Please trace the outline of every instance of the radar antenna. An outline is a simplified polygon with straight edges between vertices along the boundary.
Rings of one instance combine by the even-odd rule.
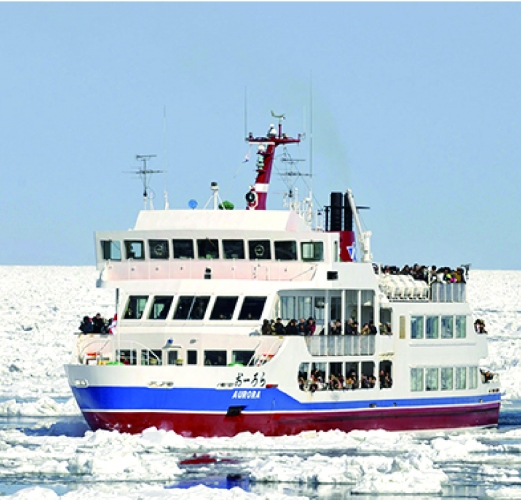
[[[148,168],[148,163],[151,159],[156,157],[158,155],[136,155],[135,159],[142,162],[142,166],[133,172],[141,178],[143,185],[143,190],[144,210],[148,209],[148,205],[150,204],[150,209],[153,209],[153,191],[151,190],[149,185],[150,181],[150,177],[155,173],[164,173],[164,170],[153,170]]]

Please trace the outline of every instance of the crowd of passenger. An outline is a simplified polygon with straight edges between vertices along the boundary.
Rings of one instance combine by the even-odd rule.
[[[328,329],[322,328],[317,331],[317,325],[315,319],[311,317],[306,320],[302,317],[298,323],[296,319],[291,319],[285,326],[280,318],[273,320],[264,319],[261,329],[262,335],[299,335],[303,336],[322,335],[349,335],[354,336],[375,335],[379,332],[372,319],[361,326],[353,317],[348,318],[345,324],[345,328],[342,328],[342,322],[338,319],[330,322]],[[380,323],[380,333],[384,335],[392,335],[391,326],[387,323]]]
[[[78,329],[83,333],[112,333],[111,329],[115,326],[114,321],[116,321],[112,318],[108,320],[102,317],[100,313],[97,313],[94,317],[84,316]]]
[[[374,374],[367,375],[363,374],[358,378],[356,371],[352,370],[345,377],[341,374],[331,374],[326,381],[325,372],[321,370],[315,369],[311,372],[309,380],[306,373],[300,372],[298,381],[300,390],[312,392],[330,390],[342,390],[371,389],[377,386],[377,380]],[[378,383],[380,388],[392,388],[392,379],[389,371],[380,370]]]
[[[415,263],[413,266],[406,265],[401,269],[396,266],[379,266],[375,264],[373,266],[376,274],[389,275],[406,275],[411,276],[416,280],[423,281],[429,284],[429,285],[436,282],[445,283],[466,283],[466,273],[468,273],[468,267],[458,267],[455,269],[448,267],[442,267],[438,268],[435,264],[429,267]]]

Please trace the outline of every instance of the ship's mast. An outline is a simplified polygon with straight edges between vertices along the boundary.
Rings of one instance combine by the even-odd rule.
[[[295,138],[288,137],[282,130],[282,122],[285,118],[284,114],[277,115],[272,111],[271,113],[273,117],[278,119],[278,130],[273,123],[265,137],[254,137],[251,132],[246,139],[250,145],[257,145],[257,154],[256,167],[257,175],[255,183],[250,189],[246,195],[247,207],[250,210],[266,210],[267,197],[275,153],[277,146],[300,142],[301,138],[300,134]]]

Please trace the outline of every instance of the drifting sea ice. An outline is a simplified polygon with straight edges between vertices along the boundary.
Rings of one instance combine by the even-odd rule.
[[[95,288],[96,271],[91,267],[0,267],[0,337],[8,358],[0,366],[3,383],[0,387],[0,492],[13,494],[12,498],[95,499],[180,498],[216,499],[245,498],[294,499],[302,491],[307,499],[312,496],[335,499],[379,495],[414,495],[415,499],[447,496],[447,488],[456,484],[470,487],[475,496],[494,498],[521,498],[521,418],[512,421],[516,428],[448,433],[387,433],[383,431],[327,432],[307,432],[300,435],[274,438],[246,433],[230,438],[184,438],[174,433],[150,429],[137,436],[104,431],[89,432],[67,386],[63,365],[71,359],[75,332],[82,317],[100,312],[106,318],[114,313],[114,292]],[[521,398],[521,355],[521,272],[491,271],[472,271],[467,293],[475,316],[485,320],[489,334],[489,356],[485,364],[501,375],[506,410],[517,407]],[[250,491],[217,489],[202,485],[179,489],[169,489],[190,477],[210,476],[240,473],[250,478]],[[192,468],[183,466],[182,461],[195,455],[210,454],[217,463]]]

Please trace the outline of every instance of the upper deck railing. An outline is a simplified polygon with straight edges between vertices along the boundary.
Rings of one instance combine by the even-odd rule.
[[[306,339],[308,350],[312,356],[353,356],[372,355],[375,353],[376,335],[353,336],[345,335],[339,336],[312,336]]]
[[[466,283],[434,282],[429,285],[426,281],[415,280],[411,275],[380,275],[379,280],[380,290],[392,301],[405,301],[416,300],[438,302],[466,302]]]

